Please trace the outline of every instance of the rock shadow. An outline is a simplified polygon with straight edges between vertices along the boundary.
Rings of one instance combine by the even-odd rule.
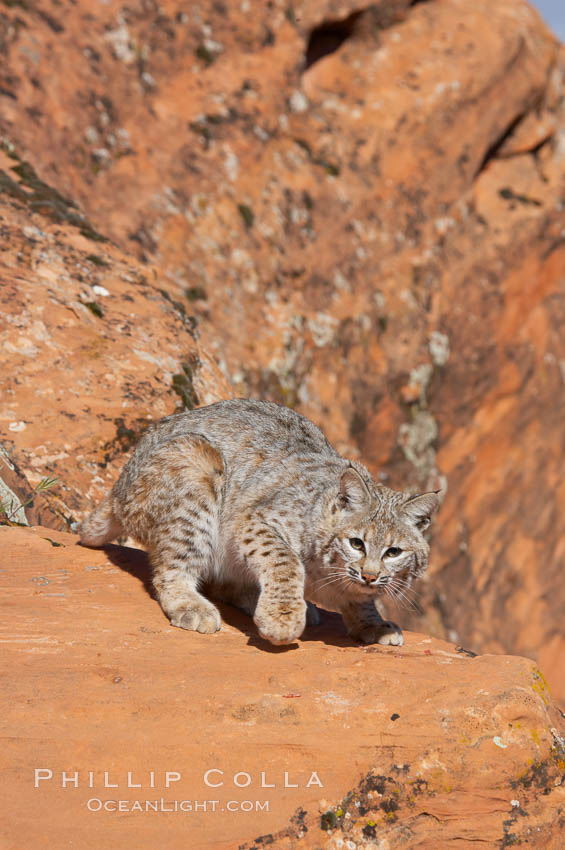
[[[258,633],[251,617],[236,607],[226,603],[213,600],[220,610],[223,622],[245,634],[248,639],[248,644],[269,653],[277,654],[298,649],[300,644],[311,642],[322,642],[331,646],[350,647],[359,645],[347,635],[343,621],[340,615],[332,612],[327,612],[319,609],[320,619],[319,625],[306,627],[305,631],[299,639],[291,644],[280,646],[276,646],[261,638]]]
[[[238,630],[248,638],[248,644],[269,653],[278,654],[298,649],[300,643],[319,642],[334,646],[343,647],[359,646],[357,642],[348,637],[343,621],[339,614],[319,609],[320,623],[315,626],[307,626],[302,636],[294,643],[281,646],[276,646],[261,638],[258,633],[251,617],[240,609],[226,602],[216,599],[212,595],[208,596],[220,610],[222,622]],[[113,565],[135,577],[143,584],[145,590],[152,599],[157,599],[151,580],[151,569],[147,552],[133,547],[115,544],[107,544],[102,548],[107,558]]]
[[[102,548],[106,556],[111,563],[127,573],[136,577],[143,585],[148,594],[152,599],[156,599],[155,593],[152,583],[152,574],[148,556],[145,551],[132,547],[115,544],[107,544]]]

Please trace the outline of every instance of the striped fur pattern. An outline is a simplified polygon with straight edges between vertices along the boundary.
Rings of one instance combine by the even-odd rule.
[[[343,458],[331,447],[321,431],[303,416],[281,405],[237,398],[168,417],[155,424],[141,439],[109,496],[80,526],[81,544],[99,547],[123,534],[136,538],[147,550],[152,564],[154,585],[160,604],[173,625],[210,634],[220,629],[220,614],[209,596],[236,604],[252,615],[260,635],[274,644],[289,644],[301,636],[306,624],[317,622],[317,606],[341,613],[351,636],[365,643],[402,643],[402,633],[396,625],[382,621],[374,602],[382,592],[403,593],[428,564],[428,546],[423,533],[439,503],[436,492],[413,496],[376,484],[364,466]]]

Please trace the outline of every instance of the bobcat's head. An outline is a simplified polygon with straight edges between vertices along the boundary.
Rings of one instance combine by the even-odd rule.
[[[421,575],[427,567],[429,547],[423,533],[429,527],[431,515],[439,508],[440,500],[437,492],[412,495],[375,484],[368,472],[360,464],[351,464],[341,475],[338,492],[328,495],[319,543],[328,584],[337,594],[341,590],[348,595],[368,599],[388,589],[391,594],[400,596],[413,578]]]

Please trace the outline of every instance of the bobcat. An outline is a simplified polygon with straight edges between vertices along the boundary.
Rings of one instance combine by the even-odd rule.
[[[402,644],[402,632],[397,625],[382,620],[374,601],[387,588],[400,593],[427,567],[429,548],[423,534],[440,502],[436,492],[413,496],[377,485],[363,465],[340,457],[317,427],[297,412],[276,404],[254,400],[235,399],[167,417],[154,425],[141,439],[109,495],[80,526],[81,544],[98,548],[125,532],[147,548],[153,571],[153,582],[160,603],[172,625],[205,633],[217,632],[221,622],[218,610],[201,591],[241,607],[252,616],[261,636],[274,644],[289,644],[301,636],[305,625],[318,622],[317,606],[341,613],[351,637],[363,643]]]

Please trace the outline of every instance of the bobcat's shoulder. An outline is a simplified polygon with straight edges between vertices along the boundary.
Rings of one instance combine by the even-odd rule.
[[[162,419],[141,439],[109,496],[80,527],[84,545],[102,545],[122,533],[135,537],[148,549],[158,599],[173,624],[207,633],[220,628],[219,611],[200,591],[205,584],[215,589],[215,593],[251,612],[261,635],[275,643],[288,643],[299,637],[305,626],[308,601],[311,619],[314,605],[341,612],[351,634],[362,641],[401,642],[400,630],[382,622],[374,601],[383,592],[402,593],[427,564],[428,546],[422,533],[440,502],[436,493],[413,496],[378,485],[364,467],[339,456],[316,425],[296,412],[273,403],[241,399],[222,402]]]

